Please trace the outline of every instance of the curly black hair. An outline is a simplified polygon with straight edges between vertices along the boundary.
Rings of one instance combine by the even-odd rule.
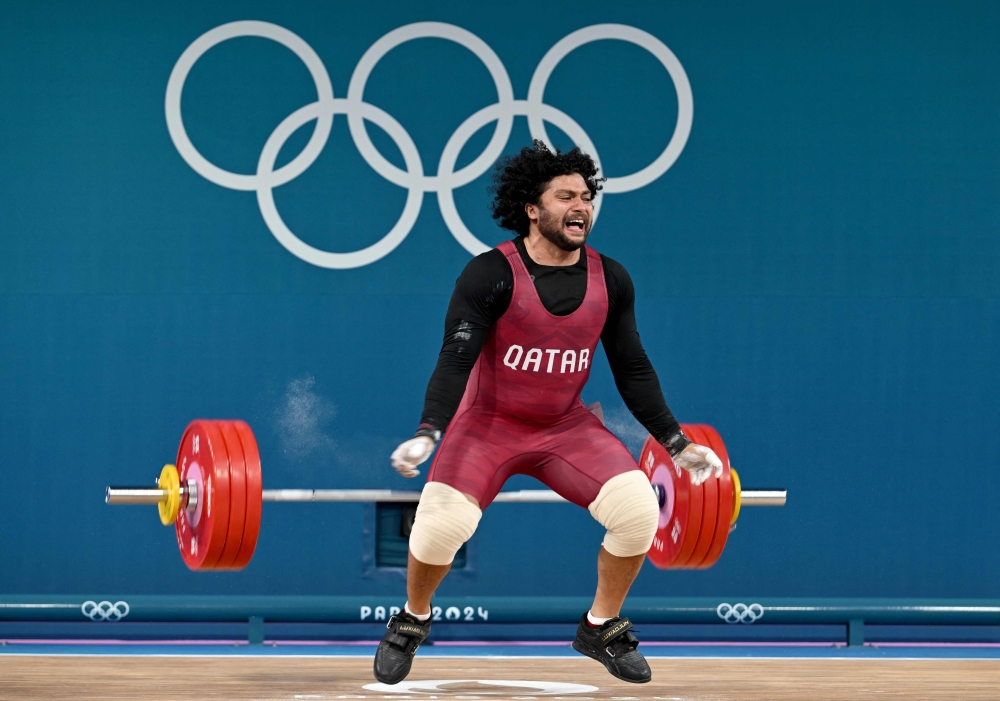
[[[505,157],[495,166],[489,191],[495,195],[491,205],[492,216],[501,227],[514,231],[523,237],[529,233],[529,219],[524,209],[527,203],[537,204],[548,183],[555,177],[577,173],[583,177],[593,197],[601,190],[605,178],[596,178],[598,170],[593,158],[576,147],[564,154],[557,149],[554,153],[540,140],[535,139],[532,147],[525,147],[515,156]]]

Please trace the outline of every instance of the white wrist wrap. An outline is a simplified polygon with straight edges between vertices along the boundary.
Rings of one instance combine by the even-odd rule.
[[[604,484],[595,500],[587,507],[597,521],[608,529],[602,546],[611,554],[618,557],[631,557],[648,552],[658,527],[659,513],[658,503],[649,481],[641,470],[637,469],[615,476]]]
[[[432,565],[450,565],[459,549],[474,533],[483,512],[467,499],[463,493],[444,483],[428,482],[422,490],[409,540],[409,550],[416,559],[422,563]],[[647,483],[647,490],[652,492]]]

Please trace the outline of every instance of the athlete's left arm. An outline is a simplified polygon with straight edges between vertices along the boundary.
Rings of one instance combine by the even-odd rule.
[[[635,295],[632,280],[623,266],[612,259],[602,256],[609,301],[608,315],[601,338],[617,387],[628,409],[653,437],[666,447],[673,456],[682,451],[689,442],[665,401],[657,375],[641,343],[636,324],[634,307]]]
[[[609,301],[608,316],[601,337],[617,387],[629,410],[654,438],[664,445],[679,466],[690,471],[694,484],[701,483],[713,473],[721,475],[722,463],[710,448],[697,445],[688,440],[666,403],[655,371],[642,346],[637,328],[634,309],[635,297],[634,287],[629,275],[623,266],[612,259],[602,256]]]

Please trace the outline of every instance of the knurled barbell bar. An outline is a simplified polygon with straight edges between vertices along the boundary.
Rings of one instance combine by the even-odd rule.
[[[420,491],[372,490],[263,489],[260,456],[254,435],[246,422],[227,420],[195,420],[187,427],[181,441],[176,464],[164,466],[155,488],[107,487],[105,501],[109,504],[157,504],[162,524],[175,526],[178,545],[185,564],[192,570],[240,570],[248,564],[254,552],[261,524],[262,502],[418,502]],[[725,446],[715,429],[705,424],[683,425],[687,437],[714,450],[724,464],[721,478],[713,476],[700,485],[692,485],[688,472],[676,466],[663,446],[648,436],[638,463],[651,482],[660,504],[659,526],[648,556],[657,568],[706,568],[716,563],[743,506],[784,506],[787,497],[784,490],[742,490],[736,471],[731,468]],[[551,490],[501,491],[493,501],[503,503],[550,503],[567,501]]]

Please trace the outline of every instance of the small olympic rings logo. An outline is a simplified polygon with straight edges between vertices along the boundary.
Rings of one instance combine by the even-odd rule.
[[[425,193],[435,192],[443,218],[454,237],[474,256],[491,248],[476,238],[463,223],[454,201],[453,192],[484,174],[502,153],[508,141],[515,116],[527,117],[530,134],[551,146],[544,123],[556,125],[600,165],[597,150],[588,135],[569,115],[543,102],[547,82],[557,65],[574,49],[594,41],[612,39],[633,43],[647,50],[669,71],[679,103],[675,129],[665,149],[648,166],[626,176],[608,177],[602,193],[621,193],[644,187],[662,176],[680,156],[690,133],[693,116],[693,99],[690,84],[682,65],[670,49],[653,35],[632,26],[601,23],[572,32],[554,45],[542,58],[530,81],[526,100],[515,100],[510,78],[498,55],[480,38],[459,26],[437,22],[421,22],[402,26],[381,37],[363,54],[351,77],[346,98],[334,98],[330,78],[319,56],[303,39],[281,26],[261,21],[239,21],[221,25],[201,35],[182,53],[172,71],[167,84],[165,108],[168,131],[180,155],[199,175],[224,188],[255,192],[263,219],[274,236],[288,251],[310,264],[331,269],[348,269],[368,265],[387,255],[403,241],[417,220]],[[303,61],[315,84],[317,100],[294,111],[277,126],[263,146],[255,174],[239,174],[222,169],[201,156],[188,137],[181,116],[181,95],[189,72],[200,57],[216,44],[238,37],[264,37],[287,47]],[[324,251],[305,243],[290,230],[276,209],[273,189],[294,180],[311,166],[327,143],[334,114],[346,114],[352,139],[366,162],[386,180],[409,191],[399,220],[384,237],[367,248],[347,253]],[[445,144],[435,176],[426,174],[414,140],[394,117],[364,100],[365,85],[378,62],[395,47],[419,38],[444,38],[467,48],[483,62],[495,84],[498,101],[474,113],[461,124]],[[495,131],[484,151],[467,166],[454,170],[463,145],[481,128],[496,121]],[[403,171],[380,154],[367,133],[366,120],[375,123],[393,139],[406,165]],[[312,136],[300,154],[278,169],[274,164],[284,144],[296,130],[315,120]],[[594,221],[600,209],[601,197],[595,200]]]
[[[121,620],[129,614],[130,608],[128,603],[124,601],[113,602],[105,601],[97,602],[89,600],[83,603],[81,607],[82,614],[87,617],[96,622],[105,621],[113,622]]]
[[[729,624],[734,624],[738,623],[751,624],[763,617],[764,613],[764,609],[760,604],[754,603],[748,606],[742,603],[731,605],[727,603],[722,603],[716,609],[717,615]]]

